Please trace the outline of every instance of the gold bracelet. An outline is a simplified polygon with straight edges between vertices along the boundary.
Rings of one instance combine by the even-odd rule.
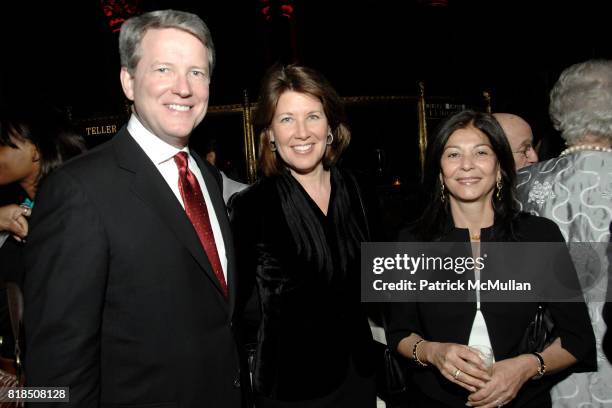
[[[419,339],[414,345],[412,350],[413,354],[412,358],[414,362],[418,365],[422,367],[426,367],[428,364],[422,362],[419,358],[417,353],[418,347],[418,345],[422,342],[426,340],[422,339]]]
[[[537,352],[533,352],[530,354],[534,355],[537,358],[539,366],[538,369],[538,373],[530,379],[535,380],[539,379],[543,377],[546,371],[546,366],[543,358],[541,354]]]

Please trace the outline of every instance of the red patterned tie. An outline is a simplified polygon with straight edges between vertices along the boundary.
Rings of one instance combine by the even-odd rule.
[[[194,227],[211,264],[215,275],[219,281],[225,297],[228,298],[228,291],[214,237],[206,204],[199,184],[195,176],[188,168],[188,156],[186,152],[179,152],[174,158],[179,171],[179,188],[184,204],[186,213]]]

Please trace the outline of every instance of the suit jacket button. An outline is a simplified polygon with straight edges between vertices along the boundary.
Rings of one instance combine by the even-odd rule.
[[[234,388],[240,388],[241,382],[240,384],[240,380],[241,379],[237,378],[235,380],[234,378],[233,384]]]

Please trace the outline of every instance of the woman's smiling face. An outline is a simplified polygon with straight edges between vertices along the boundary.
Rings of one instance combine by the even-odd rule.
[[[450,199],[462,202],[490,202],[495,186],[500,174],[497,158],[486,135],[478,129],[470,126],[466,128],[455,130],[449,138],[444,148],[440,163],[442,181],[449,193]]]
[[[274,141],[279,155],[289,168],[296,173],[307,174],[322,166],[322,162],[326,149],[327,136],[329,132],[329,125],[321,101],[317,98],[308,94],[291,91],[286,91],[280,96],[270,128],[270,140]]]

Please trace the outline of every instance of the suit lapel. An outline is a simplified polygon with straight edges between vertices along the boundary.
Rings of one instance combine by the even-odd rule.
[[[222,291],[218,280],[214,274],[211,266],[194,228],[181,205],[155,166],[140,147],[130,135],[124,127],[114,139],[115,152],[119,166],[133,173],[132,190],[143,202],[157,214],[162,222],[170,229],[177,240],[184,245],[218,290],[223,303],[227,305],[223,298]]]
[[[234,249],[231,229],[225,203],[224,203],[221,189],[213,171],[218,171],[215,169],[211,169],[211,166],[203,161],[195,152],[191,151],[191,155],[193,156],[201,171],[211,201],[213,205],[215,214],[219,223],[224,243],[227,261],[227,282],[229,294],[230,313],[235,303],[236,287],[236,275],[234,269]]]

